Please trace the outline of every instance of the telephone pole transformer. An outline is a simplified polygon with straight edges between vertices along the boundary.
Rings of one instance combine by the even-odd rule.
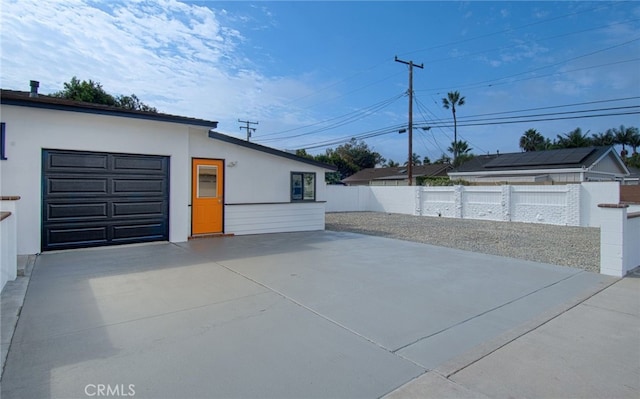
[[[423,69],[424,65],[422,64],[418,65],[413,63],[413,61],[404,61],[399,59],[395,55],[395,61],[405,64],[409,66],[409,83],[408,96],[409,100],[408,117],[408,166],[407,170],[408,174],[408,185],[411,186],[412,184],[413,172],[413,167],[412,163],[413,159],[412,140],[413,120],[413,66]]]
[[[246,140],[249,141],[251,141],[250,140],[252,133],[256,131],[256,128],[254,128],[250,127],[251,124],[258,125],[259,122],[243,121],[239,119],[238,118],[238,122],[240,123],[244,123],[247,125],[245,126],[240,126],[240,130],[245,129],[246,129],[247,135],[247,136]]]

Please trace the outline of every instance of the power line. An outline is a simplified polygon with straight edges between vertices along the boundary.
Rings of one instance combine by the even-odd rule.
[[[634,105],[630,106],[613,107],[594,109],[580,110],[551,113],[547,113],[527,115],[514,116],[494,118],[487,118],[467,119],[460,121],[460,126],[476,126],[469,123],[474,122],[485,122],[489,121],[493,124],[506,123],[511,123],[510,120],[513,120],[525,118],[536,118],[546,116],[568,115],[591,112],[597,112],[612,111],[636,109],[639,111],[635,112],[631,112],[631,114],[640,113],[640,105]],[[441,126],[450,126],[450,122],[446,122]],[[630,114],[627,111],[616,115]],[[557,120],[552,117],[547,120]],[[571,119],[568,116],[567,119]]]
[[[631,96],[633,97],[617,98],[615,99],[599,100],[584,102],[568,104],[557,105],[541,107],[530,108],[521,110],[516,110],[497,112],[481,114],[459,117],[461,119],[486,116],[495,115],[499,115],[525,112],[541,110],[548,109],[553,109],[571,107],[584,105],[599,104],[604,103],[626,101],[631,100],[640,99],[640,96]]]
[[[546,122],[562,120],[587,119],[593,118],[626,115],[640,114],[640,105],[636,111],[622,112],[613,112],[601,114],[581,115],[563,116],[548,118],[540,118],[526,119],[525,115],[522,120],[500,121],[489,121],[474,123],[465,123],[458,126],[485,126],[505,124],[511,124],[535,122]],[[392,133],[397,133],[398,129],[405,125],[395,125],[371,131],[321,142],[310,143],[303,145],[295,146],[298,148],[310,149],[321,148],[344,143],[354,138],[358,140],[375,137]],[[451,127],[454,125],[436,125],[435,128]],[[430,126],[429,121],[424,121],[425,127]],[[471,144],[480,149],[476,144],[470,142]]]
[[[267,134],[263,136],[273,136],[293,131],[324,124],[333,121],[337,121],[327,125],[307,132],[281,137],[261,138],[259,142],[269,142],[285,140],[293,138],[305,136],[322,132],[346,125],[362,119],[371,115],[376,112],[381,110],[387,107],[405,95],[404,92],[388,99],[372,105],[347,114],[332,118],[324,121],[318,122],[302,127],[280,132]]]

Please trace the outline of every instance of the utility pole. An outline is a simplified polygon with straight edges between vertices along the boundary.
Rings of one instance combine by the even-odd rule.
[[[404,61],[399,59],[396,55],[394,61],[409,65],[409,84],[408,95],[409,99],[408,118],[408,166],[407,170],[408,174],[408,185],[411,186],[412,185],[413,171],[412,158],[413,154],[412,147],[413,114],[413,66],[423,69],[423,64],[418,65],[413,63],[413,61]]]
[[[244,123],[247,125],[245,126],[240,126],[240,130],[245,129],[246,129],[247,135],[247,141],[250,141],[251,133],[256,131],[256,128],[251,128],[250,126],[251,124],[258,125],[259,122],[243,121],[239,119],[238,120],[239,123]]]

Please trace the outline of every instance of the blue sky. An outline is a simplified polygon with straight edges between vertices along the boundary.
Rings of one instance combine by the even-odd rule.
[[[29,79],[41,81],[40,93],[56,92],[73,76],[100,82],[112,94],[134,94],[163,112],[220,121],[219,132],[244,138],[237,119],[259,121],[251,141],[281,149],[306,148],[315,155],[352,137],[360,137],[386,158],[403,163],[407,157],[407,135],[396,133],[407,124],[408,66],[393,61],[395,56],[425,66],[414,70],[414,124],[432,129],[414,131],[414,152],[436,160],[452,141],[451,112],[442,107],[441,98],[456,89],[466,98],[466,104],[458,109],[459,137],[469,142],[475,154],[518,151],[518,139],[525,130],[534,128],[551,139],[579,127],[590,135],[620,125],[640,127],[640,2],[472,2],[282,1],[179,1],[1,0],[1,88],[27,91]]]

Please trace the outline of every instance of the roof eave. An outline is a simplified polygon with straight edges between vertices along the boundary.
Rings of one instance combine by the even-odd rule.
[[[48,101],[45,96],[33,98],[27,97],[21,97],[2,91],[1,105],[9,105],[62,111],[75,112],[139,119],[181,124],[186,125],[204,127],[211,129],[217,128],[218,122],[207,120],[167,114],[133,110],[129,110],[96,104],[86,103],[74,101],[63,102],[65,103]]]
[[[262,152],[300,162],[331,171],[337,171],[337,167],[335,166],[316,161],[312,159],[302,157],[283,151],[243,140],[217,132],[211,130],[207,133],[210,138]]]
[[[626,170],[626,175],[629,175],[631,173],[622,159],[614,149],[614,147],[612,146],[606,151],[597,159],[589,166],[587,168],[588,171],[591,171],[593,167],[603,160],[603,159],[611,153],[615,156],[614,157],[619,165],[619,167],[620,165],[625,172]]]

